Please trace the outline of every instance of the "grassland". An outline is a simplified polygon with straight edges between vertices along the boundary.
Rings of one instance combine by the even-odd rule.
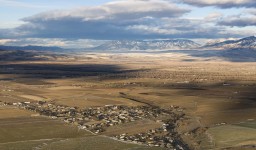
[[[0,119],[11,118],[17,118],[25,116],[30,116],[35,115],[35,113],[23,110],[18,109],[15,107],[0,106]]]
[[[256,130],[254,125],[254,129],[250,128],[251,127],[246,127],[234,125],[224,125],[226,126],[222,126],[211,128],[209,131],[209,132],[213,137],[215,145],[215,147],[219,149],[223,148],[234,147],[239,147],[242,149],[243,145],[244,147],[247,145],[256,145]]]

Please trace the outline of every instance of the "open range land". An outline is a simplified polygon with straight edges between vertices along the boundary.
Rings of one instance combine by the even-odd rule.
[[[1,61],[0,66],[0,149],[20,150],[35,149],[50,149],[54,150],[63,149],[114,149],[118,150],[125,149],[137,150],[150,149],[154,150],[167,149],[250,149],[256,148],[256,62],[228,62],[220,59],[208,60],[176,54],[120,54],[88,53],[83,55],[53,56],[49,59],[36,57],[36,59],[22,60],[18,59]]]

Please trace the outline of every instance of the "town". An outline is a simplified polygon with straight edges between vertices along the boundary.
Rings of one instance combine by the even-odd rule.
[[[83,129],[88,131],[95,135],[104,135],[104,133],[109,127],[114,126],[120,125],[131,122],[134,122],[138,120],[149,119],[162,124],[159,128],[150,129],[146,132],[137,133],[132,135],[127,133],[123,133],[118,135],[112,136],[111,138],[116,140],[150,146],[163,147],[161,148],[174,149],[181,150],[186,149],[186,145],[182,141],[178,134],[175,130],[176,122],[181,119],[185,116],[183,109],[177,106],[171,106],[166,109],[154,106],[133,106],[133,107],[118,105],[107,105],[103,107],[97,107],[81,109],[77,107],[72,107],[60,105],[56,105],[53,101],[48,102],[44,101],[40,101],[36,102],[30,102],[2,103],[2,105],[9,105],[18,107],[18,108],[36,112],[43,116],[49,117],[53,119],[59,119],[64,121],[68,123],[76,125],[79,129]]]

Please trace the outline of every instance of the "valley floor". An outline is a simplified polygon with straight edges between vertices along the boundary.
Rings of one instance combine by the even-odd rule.
[[[81,109],[100,107],[108,105],[122,105],[132,107],[153,105],[165,109],[171,106],[179,106],[186,115],[176,123],[175,130],[190,149],[249,149],[256,147],[256,63],[252,62],[241,63],[224,61],[219,59],[211,60],[191,58],[186,56],[169,55],[117,54],[86,54],[67,58],[61,57],[51,61],[5,61],[0,63],[0,100],[2,104],[6,103],[31,102],[45,101],[49,103]],[[132,133],[140,132],[159,126],[149,120],[128,126],[112,127],[101,136],[92,134],[84,130],[78,130],[76,125],[67,124],[59,120],[55,120],[40,116],[35,112],[24,110],[11,106],[0,106],[0,149],[124,149],[148,149],[148,146],[124,143],[104,137],[119,134],[123,130],[128,130]],[[147,123],[147,129],[141,127],[140,124]],[[162,149],[156,146],[151,149]]]

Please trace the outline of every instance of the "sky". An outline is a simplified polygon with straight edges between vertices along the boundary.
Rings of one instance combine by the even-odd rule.
[[[233,39],[256,35],[256,0],[72,0],[0,0],[0,17],[1,21],[0,28],[0,45],[14,45],[18,46],[31,45],[56,46],[67,48],[83,48],[96,46],[110,40],[131,40],[176,39],[190,39],[200,43],[203,43],[214,40]]]

